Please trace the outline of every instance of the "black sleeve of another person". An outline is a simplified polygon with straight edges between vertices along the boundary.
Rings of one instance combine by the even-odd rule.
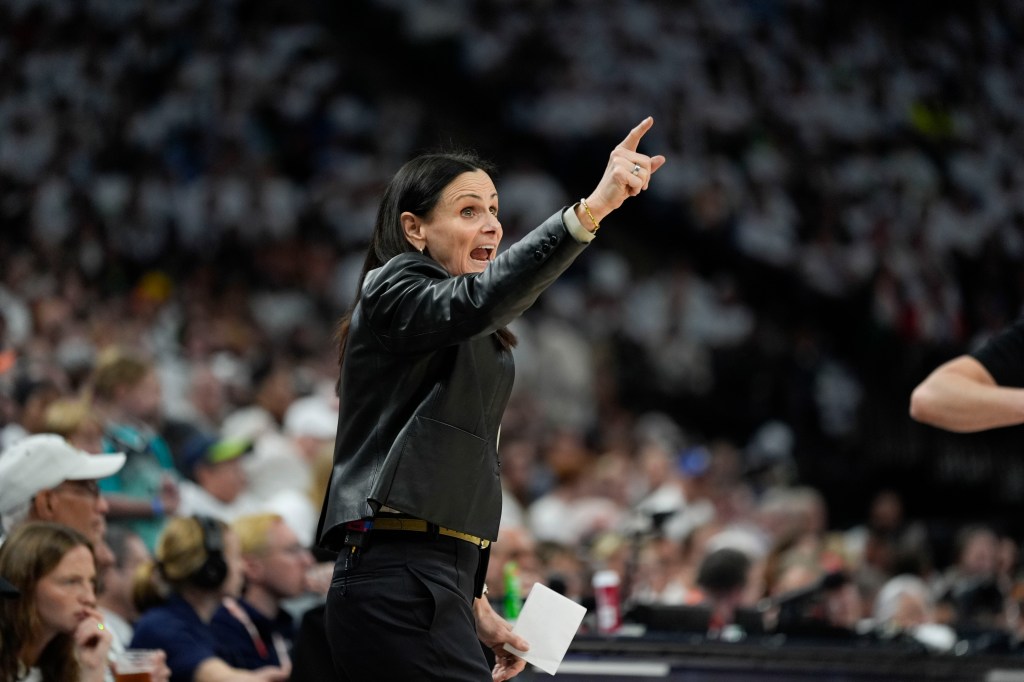
[[[969,354],[980,362],[992,376],[996,383],[1001,386],[1014,387],[1024,387],[1024,317],[1017,320],[1011,325],[994,336],[979,349]]]

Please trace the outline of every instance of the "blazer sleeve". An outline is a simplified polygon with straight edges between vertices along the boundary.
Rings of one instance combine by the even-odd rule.
[[[385,350],[396,353],[415,353],[426,352],[471,338],[492,333],[508,324],[531,306],[542,292],[563,273],[587,246],[570,236],[559,211],[500,255],[481,273],[451,276],[433,259],[418,253],[402,253],[367,275],[360,304],[369,329]]]

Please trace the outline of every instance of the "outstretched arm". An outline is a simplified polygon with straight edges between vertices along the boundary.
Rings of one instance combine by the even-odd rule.
[[[912,391],[910,406],[910,416],[917,421],[955,432],[974,432],[1001,427],[1024,424],[1024,389],[999,386],[985,367],[976,359],[968,355],[962,355],[938,367]]]

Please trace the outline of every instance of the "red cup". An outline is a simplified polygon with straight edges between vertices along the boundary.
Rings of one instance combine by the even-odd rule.
[[[592,581],[596,605],[596,616],[598,632],[602,634],[612,634],[618,631],[621,626],[620,580],[618,574],[612,570],[601,570],[594,574]]]

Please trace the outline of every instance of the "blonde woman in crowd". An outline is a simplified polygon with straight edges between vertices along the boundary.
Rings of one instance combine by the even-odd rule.
[[[225,597],[238,597],[243,582],[241,548],[238,536],[222,522],[207,516],[171,518],[158,540],[154,561],[142,566],[137,574],[134,593],[136,606],[142,614],[136,624],[131,648],[164,649],[172,673],[171,682],[274,682],[286,680],[289,672],[286,668],[271,666],[249,671],[230,666],[225,659],[231,652],[222,652],[210,624]]]

